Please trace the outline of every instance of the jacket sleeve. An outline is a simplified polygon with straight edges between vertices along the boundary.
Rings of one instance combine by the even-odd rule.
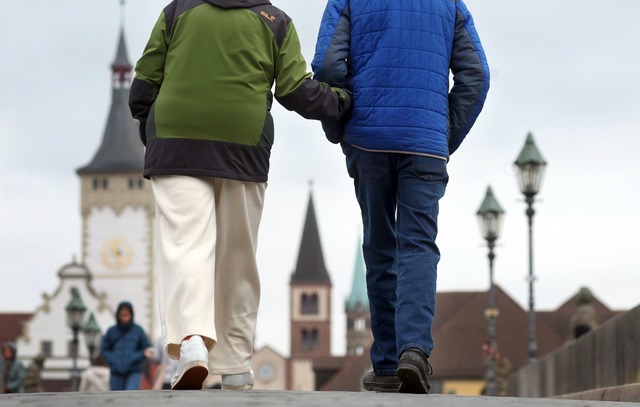
[[[349,79],[348,59],[350,48],[351,24],[349,7],[346,0],[330,0],[324,12],[317,41],[315,54],[312,64],[315,79],[329,84],[333,86],[348,87]],[[321,125],[328,140],[333,143],[339,143],[343,137],[343,127],[349,115],[345,115],[339,120],[323,120]]]
[[[110,328],[103,337],[101,341],[100,348],[100,354],[101,356],[109,366],[113,366],[113,336],[112,331]]]
[[[23,392],[23,385],[25,377],[25,368],[19,361],[15,360],[13,362],[6,381],[5,386],[11,393],[18,393]]]
[[[311,65],[314,73],[314,79],[327,83],[333,86],[344,88],[348,87],[348,59],[350,47],[350,33],[351,29],[350,10],[347,4],[346,0],[330,0],[324,12],[316,45],[315,55]]]
[[[449,154],[455,152],[471,129],[483,107],[489,87],[489,69],[484,52],[471,15],[462,0],[457,0],[456,5],[456,16],[455,29],[450,66],[453,76],[453,86],[449,94]]]
[[[278,53],[275,66],[275,75],[276,81],[275,96],[279,103],[285,108],[296,112],[307,119],[325,120],[330,119],[338,119],[350,110],[351,104],[351,98],[349,93],[343,89],[333,88],[327,84],[311,79],[311,73],[306,72],[307,66],[301,51],[300,43],[293,22],[289,21],[286,34]]]
[[[165,63],[168,46],[167,42],[165,14],[163,10],[153,29],[149,40],[141,57],[136,64],[135,75],[130,89],[129,98],[129,105],[133,118],[138,120],[140,123],[139,129],[141,141],[146,145],[146,137],[145,133],[146,121],[152,106],[157,96],[163,80]]]

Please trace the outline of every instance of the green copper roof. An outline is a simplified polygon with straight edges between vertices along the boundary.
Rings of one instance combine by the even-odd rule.
[[[503,214],[504,212],[503,208],[500,205],[494,195],[491,186],[487,187],[487,188],[485,197],[480,207],[477,212],[477,215],[480,215],[488,213]]]
[[[542,165],[546,165],[546,162],[542,156],[535,143],[531,132],[529,132],[525,141],[525,145],[521,151],[515,162],[515,164],[519,166],[529,164]]]
[[[362,245],[360,239],[356,248],[356,255],[353,273],[351,291],[345,305],[346,311],[354,311],[359,304],[362,309],[368,310],[369,306],[365,277],[366,269],[362,252]]]

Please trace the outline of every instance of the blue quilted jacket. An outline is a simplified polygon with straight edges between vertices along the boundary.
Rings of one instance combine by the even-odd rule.
[[[351,117],[346,123],[323,123],[328,138],[334,142],[341,140],[363,149],[425,155],[447,159],[459,146],[468,133],[482,109],[489,87],[489,67],[471,15],[462,0],[328,0],[322,21],[312,65],[315,78],[333,86],[346,87],[353,92],[354,107]],[[453,86],[448,85],[450,71],[453,75]]]

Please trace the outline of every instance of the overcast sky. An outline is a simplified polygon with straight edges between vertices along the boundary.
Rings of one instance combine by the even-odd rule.
[[[439,291],[488,289],[488,254],[475,215],[489,183],[507,214],[496,251],[495,280],[524,308],[528,301],[528,251],[525,206],[511,167],[530,130],[548,165],[535,208],[534,235],[535,298],[538,309],[554,309],[586,285],[611,309],[629,309],[640,303],[638,277],[640,143],[640,54],[638,50],[640,1],[622,0],[615,3],[591,0],[467,0],[491,67],[492,82],[485,108],[464,144],[451,158],[449,187],[441,203],[439,245],[442,254],[438,283]],[[81,226],[77,169],[91,160],[101,141],[111,100],[110,64],[114,60],[122,12],[116,0],[66,0],[62,2],[23,0],[4,3],[3,39],[0,44],[0,201],[0,311],[34,312],[44,292],[51,293],[58,287],[57,270],[80,254]],[[341,355],[345,350],[343,304],[349,290],[360,226],[359,211],[340,148],[326,141],[318,123],[308,121],[275,106],[276,136],[258,251],[263,290],[257,333],[258,346],[268,344],[285,355],[289,353],[288,282],[296,263],[309,191],[309,179],[313,179],[313,194],[325,260],[333,282],[333,352]],[[124,24],[130,60],[135,63],[166,0],[129,0],[125,10]],[[295,20],[305,56],[310,64],[325,2],[312,0],[273,0]]]

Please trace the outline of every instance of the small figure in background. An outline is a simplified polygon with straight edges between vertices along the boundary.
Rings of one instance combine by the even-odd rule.
[[[31,364],[27,367],[25,376],[24,385],[24,389],[25,393],[33,393],[44,392],[44,387],[43,389],[41,375],[45,360],[45,356],[39,353],[33,360]]]
[[[167,390],[171,389],[171,379],[177,368],[178,360],[170,359],[164,345],[163,337],[159,337],[154,345],[152,355],[149,359],[158,365],[155,375],[155,379],[153,385],[153,389],[158,390]]]
[[[19,362],[16,359],[17,348],[15,342],[5,342],[2,346],[2,360],[0,360],[0,381],[2,384],[2,393],[20,393],[24,392],[25,367]]]
[[[81,376],[79,391],[81,392],[104,391],[108,391],[110,388],[110,370],[105,360],[100,355],[96,355],[92,360],[91,366],[84,370]]]
[[[581,287],[577,295],[576,296],[577,308],[570,320],[569,331],[567,337],[568,341],[574,340],[595,329],[598,325],[596,312],[593,303],[593,293],[586,287]]]
[[[146,357],[150,357],[152,353],[150,349],[151,345],[143,329],[138,325],[134,323],[134,315],[132,303],[124,301],[119,304],[116,313],[116,324],[108,329],[101,343],[101,355],[110,367],[110,390],[139,390],[142,372],[142,363]]]

